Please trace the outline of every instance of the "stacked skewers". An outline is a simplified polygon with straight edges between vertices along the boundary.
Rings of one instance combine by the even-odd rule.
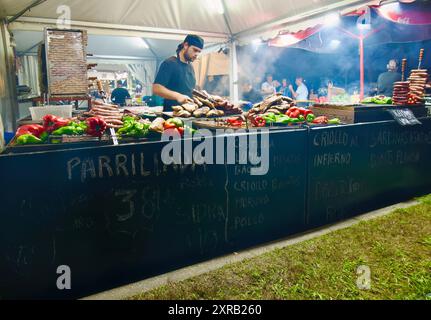
[[[394,105],[406,105],[408,101],[410,88],[409,87],[409,83],[408,81],[404,81],[405,79],[405,72],[407,61],[407,59],[403,59],[402,64],[402,77],[401,81],[397,82],[394,83],[393,95],[393,99],[392,100]]]

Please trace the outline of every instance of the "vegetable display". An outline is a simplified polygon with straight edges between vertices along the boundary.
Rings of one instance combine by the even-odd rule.
[[[391,97],[381,96],[375,96],[373,97],[369,97],[363,100],[362,103],[365,104],[392,104],[392,99]]]

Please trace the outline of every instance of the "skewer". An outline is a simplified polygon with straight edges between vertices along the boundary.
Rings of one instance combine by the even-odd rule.
[[[422,62],[424,55],[424,50],[423,48],[420,50],[419,61],[418,69],[421,69]]]
[[[400,81],[404,82],[405,80],[405,72],[407,63],[407,59],[404,58],[402,61],[402,80]]]
[[[103,102],[106,103],[106,95],[104,91],[103,92],[103,87],[101,81],[99,80],[97,80],[97,86]],[[119,144],[118,139],[115,132],[114,128],[110,128],[110,133],[113,140],[114,145],[118,145]]]

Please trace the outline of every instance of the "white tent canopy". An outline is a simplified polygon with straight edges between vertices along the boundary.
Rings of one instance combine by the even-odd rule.
[[[148,47],[145,46],[142,38],[138,37],[127,37],[104,35],[89,35],[87,52],[92,54],[99,59],[118,59],[139,60],[156,59],[160,60],[170,56],[175,52],[179,42],[176,40],[144,39]],[[37,53],[39,43],[43,41],[43,31],[26,31],[18,30],[13,32],[16,43],[16,50],[18,55],[31,54]]]
[[[48,24],[56,24],[58,18],[70,8],[72,26],[93,28],[99,30],[109,30],[109,34],[120,33],[127,33],[156,38],[178,40],[191,31],[215,42],[227,40],[231,35],[240,40],[249,36],[260,36],[266,32],[288,27],[292,31],[303,27],[303,21],[312,18],[322,18],[324,14],[330,11],[347,12],[371,1],[345,0],[341,1],[327,0],[177,0],[160,0],[156,1],[144,0],[35,0],[1,0],[0,5],[0,15],[12,16],[34,3],[40,3],[18,19],[13,28],[22,29],[36,29]]]

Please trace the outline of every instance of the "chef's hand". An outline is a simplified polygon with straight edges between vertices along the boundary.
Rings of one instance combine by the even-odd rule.
[[[189,103],[189,102],[192,103],[193,101],[189,96],[185,95],[179,94],[176,100],[177,100],[178,103],[182,105],[182,104]]]

